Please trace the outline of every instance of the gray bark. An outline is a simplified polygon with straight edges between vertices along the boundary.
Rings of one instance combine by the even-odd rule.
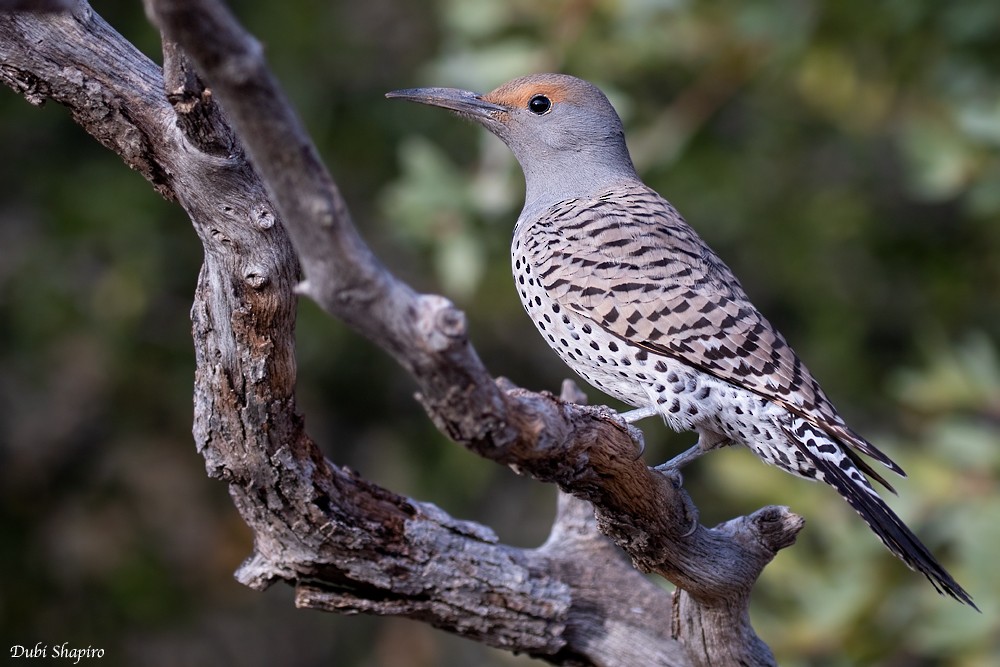
[[[637,456],[637,434],[609,409],[580,405],[569,386],[561,398],[514,387],[489,375],[468,340],[464,315],[442,296],[415,293],[379,262],[357,234],[344,201],[263,59],[261,47],[217,1],[148,0],[147,10],[164,35],[164,73],[81,2],[65,13],[0,12],[0,79],[35,105],[50,99],[69,108],[75,121],[186,211],[206,250],[192,312],[196,356],[194,436],[210,477],[226,481],[236,508],[255,534],[254,552],[236,573],[239,581],[258,590],[280,581],[296,587],[298,606],[347,613],[391,614],[414,618],[487,644],[565,665],[771,665],[775,660],[749,624],[748,605],[752,584],[777,551],[793,543],[803,521],[783,507],[769,507],[710,529],[701,526],[686,535],[698,512],[677,479],[650,471]],[[564,491],[550,539],[537,550],[505,546],[488,527],[454,519],[432,505],[400,496],[324,459],[306,432],[295,402],[294,318],[296,294],[304,294],[392,355],[419,385],[421,402],[436,425],[459,445]],[[639,573],[656,572],[679,587],[672,596]]]

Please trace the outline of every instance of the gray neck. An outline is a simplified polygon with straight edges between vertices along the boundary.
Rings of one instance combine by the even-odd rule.
[[[528,159],[522,159],[522,155],[517,155],[525,176],[526,186],[525,205],[520,218],[537,214],[556,203],[568,199],[587,198],[621,184],[634,183],[639,180],[625,146],[612,144],[594,147],[572,152],[562,151],[553,153],[535,148]]]

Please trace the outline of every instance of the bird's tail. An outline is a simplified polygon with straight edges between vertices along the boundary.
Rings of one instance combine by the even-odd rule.
[[[844,445],[837,446],[835,454],[824,454],[808,446],[806,442],[830,442],[830,437],[806,421],[795,419],[793,429],[783,427],[791,443],[809,460],[816,466],[816,477],[835,488],[860,516],[890,551],[910,568],[923,574],[939,593],[947,595],[978,610],[970,595],[965,591],[933,556],[928,549],[880,497],[868,481],[858,470],[850,459],[841,449]],[[808,432],[803,439],[795,434],[803,430],[803,425]]]

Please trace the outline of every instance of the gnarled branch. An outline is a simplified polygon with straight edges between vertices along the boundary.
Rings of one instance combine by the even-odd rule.
[[[498,647],[529,653],[557,664],[773,664],[770,652],[750,628],[747,611],[750,588],[777,551],[792,543],[803,522],[784,508],[766,508],[746,518],[686,534],[697,512],[676,479],[657,474],[637,459],[635,435],[613,412],[495,382],[469,343],[463,314],[443,297],[416,293],[382,266],[357,234],[341,196],[264,62],[261,48],[216,1],[148,0],[148,11],[165,34],[166,76],[82,2],[63,14],[0,13],[0,79],[36,104],[50,98],[68,107],[79,124],[146,177],[161,194],[182,204],[206,249],[192,314],[197,357],[194,436],[210,475],[227,481],[235,505],[255,534],[255,553],[236,573],[241,582],[259,589],[279,580],[296,585],[298,605],[329,610],[406,615]],[[437,508],[384,490],[323,459],[296,410],[293,342],[295,288],[389,352],[419,383],[422,403],[443,433],[480,454],[592,503],[596,521],[579,501],[562,498],[558,520],[546,545],[534,551],[504,546],[486,527],[453,519]],[[660,573],[681,589],[673,599],[628,566],[594,529],[595,523],[642,571]]]

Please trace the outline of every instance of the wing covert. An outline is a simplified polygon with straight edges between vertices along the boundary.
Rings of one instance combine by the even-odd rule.
[[[643,185],[617,189],[593,199],[563,201],[527,229],[519,229],[528,260],[536,267],[536,276],[552,298],[621,339],[650,351],[673,357],[693,367],[774,401],[902,475],[898,465],[848,427],[806,367],[781,335],[754,306],[731,271],[665,199]]]

